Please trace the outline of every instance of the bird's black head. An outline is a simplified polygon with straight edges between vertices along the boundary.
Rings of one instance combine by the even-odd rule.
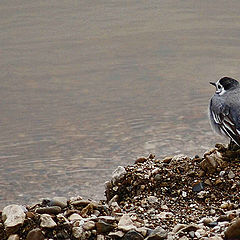
[[[215,83],[211,82],[209,83],[215,86],[216,88],[216,93],[220,95],[224,94],[227,90],[229,90],[237,88],[239,86],[239,82],[236,80],[232,78],[228,77],[224,77],[222,78]]]
[[[224,77],[220,79],[219,82],[222,86],[223,86],[224,90],[228,90],[232,88],[237,87],[239,84],[240,83],[236,80],[232,78],[226,77]]]

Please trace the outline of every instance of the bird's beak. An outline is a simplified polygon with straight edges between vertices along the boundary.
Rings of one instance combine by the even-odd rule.
[[[209,82],[210,84],[216,87],[216,83],[212,82]]]

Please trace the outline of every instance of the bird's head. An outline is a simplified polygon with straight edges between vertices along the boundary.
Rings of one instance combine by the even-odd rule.
[[[239,82],[236,80],[232,78],[226,77],[224,77],[222,78],[215,83],[216,82],[211,82],[209,83],[216,87],[216,94],[223,95],[226,91],[234,89],[238,87],[239,86]]]

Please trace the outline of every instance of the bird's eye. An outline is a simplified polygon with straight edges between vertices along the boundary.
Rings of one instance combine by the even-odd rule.
[[[217,88],[220,89],[221,87],[222,86],[218,85]]]

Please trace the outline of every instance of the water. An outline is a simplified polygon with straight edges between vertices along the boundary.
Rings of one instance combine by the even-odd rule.
[[[32,203],[43,197],[80,195],[97,199],[103,198],[104,182],[109,179],[113,170],[119,165],[131,164],[138,157],[153,153],[158,157],[180,153],[192,155],[201,155],[218,141],[227,141],[212,134],[207,117],[208,101],[214,90],[207,82],[217,80],[224,75],[239,78],[240,42],[239,1],[139,1],[27,1],[1,0],[0,5],[0,99],[0,208],[10,203]]]

